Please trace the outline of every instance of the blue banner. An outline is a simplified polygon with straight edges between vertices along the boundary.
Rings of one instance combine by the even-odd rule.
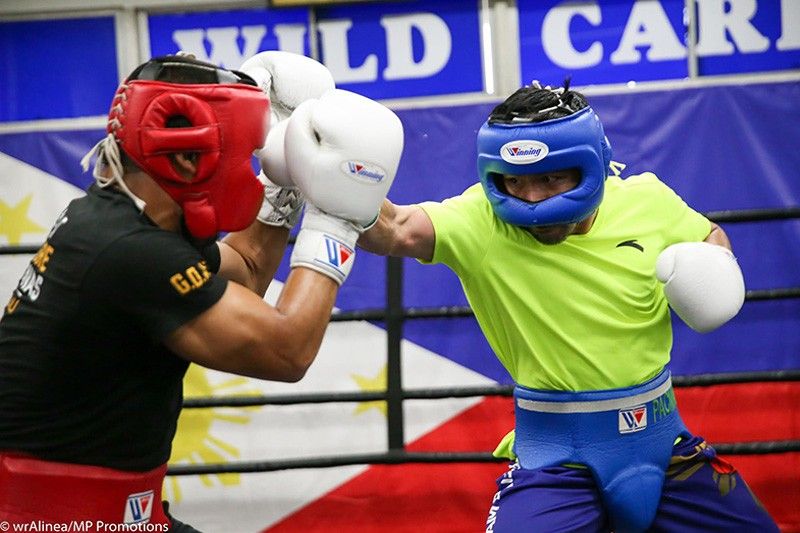
[[[687,57],[683,36],[686,32],[683,22],[684,0],[657,0],[642,2],[631,0],[608,0],[600,2],[565,2],[561,0],[518,0],[521,68],[522,81],[527,84],[536,79],[548,84],[560,84],[567,75],[572,75],[575,85],[684,78],[688,76]]]
[[[110,99],[118,84],[118,71],[113,17],[0,22],[0,122],[80,117],[108,114]]]
[[[309,35],[309,10],[304,8],[282,9],[269,9],[260,8],[255,9],[152,15],[148,18],[151,57],[175,53],[182,50],[193,54],[199,59],[232,69],[238,69],[244,61],[259,51],[270,50],[281,50],[310,56]]]
[[[338,86],[377,99],[484,91],[480,38],[478,1],[466,3],[456,0],[446,0],[425,5],[411,1],[328,8],[319,8],[316,12],[321,61],[330,69]],[[149,16],[150,46],[152,55],[157,56],[182,50],[194,53],[197,57],[230,68],[236,68],[248,57],[260,51],[275,49],[310,55],[308,32],[308,9],[253,9],[248,10],[158,15]]]
[[[758,0],[754,2],[732,2],[728,5],[710,2],[698,2],[696,8],[698,24],[698,66],[700,75],[714,75],[796,69],[800,68],[800,3],[795,0]]]
[[[684,0],[602,0],[598,2],[566,2],[562,0],[518,0],[521,67],[522,80],[527,83],[535,79],[552,84],[561,82],[566,75],[572,75],[575,84],[581,85],[684,78],[688,76],[688,63],[685,36],[688,30],[684,16]],[[698,68],[700,75],[706,75],[783,70],[800,67],[800,2],[793,0],[752,0],[724,2],[698,2],[696,6]]]
[[[484,91],[481,52],[478,1],[442,0],[435,2],[410,1],[317,9],[317,16],[321,59],[332,72],[338,87],[378,99]]]

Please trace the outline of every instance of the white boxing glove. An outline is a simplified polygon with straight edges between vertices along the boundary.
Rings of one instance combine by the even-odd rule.
[[[284,148],[284,143],[285,135],[289,120],[283,120],[270,128],[264,147],[257,152],[261,167],[265,174],[269,177],[271,181],[277,185],[288,187],[295,187],[289,174],[285,157]]]
[[[326,67],[314,59],[298,54],[281,51],[264,51],[256,54],[243,63],[240,70],[253,78],[266,94],[270,96],[272,125],[288,118],[296,107],[308,99],[317,98],[335,87],[332,75]]]
[[[743,305],[745,294],[745,288],[742,273],[732,252],[724,247],[704,242],[685,242],[668,246],[658,257],[656,263],[656,276],[664,285],[664,292],[671,307],[686,324],[694,330],[703,333],[712,331],[724,324],[736,315]]]
[[[264,173],[258,177],[265,186],[264,202],[257,218],[261,223],[291,229],[299,218],[304,204],[303,195],[292,185],[285,163],[283,145],[287,119],[298,105],[309,98],[316,98],[335,87],[331,73],[321,63],[302,55],[279,51],[265,51],[257,54],[245,61],[240,70],[251,76],[270,98],[271,124],[264,148],[256,152]]]
[[[263,149],[257,152],[262,168],[271,181],[279,185],[288,186],[292,185],[286,172],[283,157],[283,137],[286,125],[282,123],[288,119],[296,107],[306,100],[318,98],[335,87],[332,75],[326,67],[315,60],[303,55],[280,51],[265,51],[257,54],[245,61],[240,70],[252,77],[270,98],[270,129]]]
[[[403,127],[399,119],[391,110],[379,103],[358,94],[337,89],[328,92],[318,99],[306,101],[295,110],[287,128],[284,147],[287,164],[292,181],[316,207],[329,214],[366,226],[374,222],[396,174],[403,146]]]
[[[284,146],[288,170],[292,180],[309,201],[291,259],[291,267],[301,266],[313,269],[330,277],[340,284],[345,280],[353,264],[356,241],[360,233],[375,221],[396,173],[403,147],[403,128],[399,119],[389,108],[362,96],[339,89],[327,93],[317,100],[310,100],[298,106],[289,121]]]

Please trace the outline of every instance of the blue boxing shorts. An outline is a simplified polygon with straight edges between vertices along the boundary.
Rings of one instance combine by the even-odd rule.
[[[574,392],[537,391],[520,387],[515,388],[516,435],[514,449],[518,459],[498,481],[498,488],[487,521],[486,532],[551,531],[614,531],[618,533],[647,531],[779,531],[774,523],[733,468],[718,457],[702,439],[689,434],[678,415],[669,373],[665,371],[641,386],[606,391]]]

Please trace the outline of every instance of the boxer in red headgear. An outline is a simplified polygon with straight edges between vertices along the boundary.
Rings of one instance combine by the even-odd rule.
[[[269,99],[249,76],[179,56],[155,59],[138,67],[119,88],[113,100],[107,129],[109,136],[97,145],[103,156],[118,153],[117,146],[141,169],[157,182],[182,209],[187,228],[194,237],[204,238],[215,236],[221,231],[236,231],[244,229],[252,222],[261,204],[262,185],[256,177],[250,162],[250,155],[264,144],[269,120]],[[194,175],[189,179],[179,166],[173,165],[172,156],[181,153],[194,153]],[[124,185],[119,170],[111,167],[112,174],[102,182]],[[184,127],[170,127],[169,120],[183,116]],[[188,83],[174,83],[183,79],[198,80]]]
[[[263,166],[270,158],[275,168],[287,170],[282,154],[284,125],[277,124],[280,140],[267,143],[279,150],[264,152],[271,101],[276,121],[287,120],[295,106],[333,91],[333,80],[326,68],[309,58],[281,52],[263,52],[243,65],[249,75],[176,55],[154,59],[137,68],[120,87],[113,100],[106,136],[84,159],[96,152],[95,185],[65,209],[25,272],[0,321],[0,518],[11,523],[88,521],[131,526],[147,523],[150,531],[196,531],[170,517],[160,504],[160,492],[182,403],[182,380],[190,361],[213,369],[269,380],[298,381],[316,357],[339,288],[353,261],[352,254],[325,255],[324,250],[352,248],[362,227],[354,220],[317,211],[304,221],[290,275],[274,308],[262,299],[284,253],[289,233],[303,206],[303,196],[286,176],[279,176],[279,186],[251,170],[254,150]],[[396,170],[403,136],[399,121],[389,110],[362,97],[317,105],[320,113],[332,108],[364,123],[361,128],[339,136],[324,149],[330,165],[320,178],[346,167],[346,161],[375,159],[357,138],[391,130],[397,143],[384,165],[385,189],[378,199],[373,183],[357,182],[368,192],[368,203],[357,192],[337,199],[343,214],[371,209],[373,219]],[[231,232],[221,241],[215,241],[219,231]]]

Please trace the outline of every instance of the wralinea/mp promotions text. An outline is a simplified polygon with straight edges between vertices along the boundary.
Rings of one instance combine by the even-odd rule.
[[[67,522],[48,522],[41,520],[31,520],[33,521],[16,523],[5,521],[0,522],[0,533],[11,532],[62,532],[99,533],[103,532],[114,533],[122,533],[135,532],[147,533],[168,532],[168,524],[155,524],[142,522],[138,523],[111,523],[98,520],[75,520]]]

